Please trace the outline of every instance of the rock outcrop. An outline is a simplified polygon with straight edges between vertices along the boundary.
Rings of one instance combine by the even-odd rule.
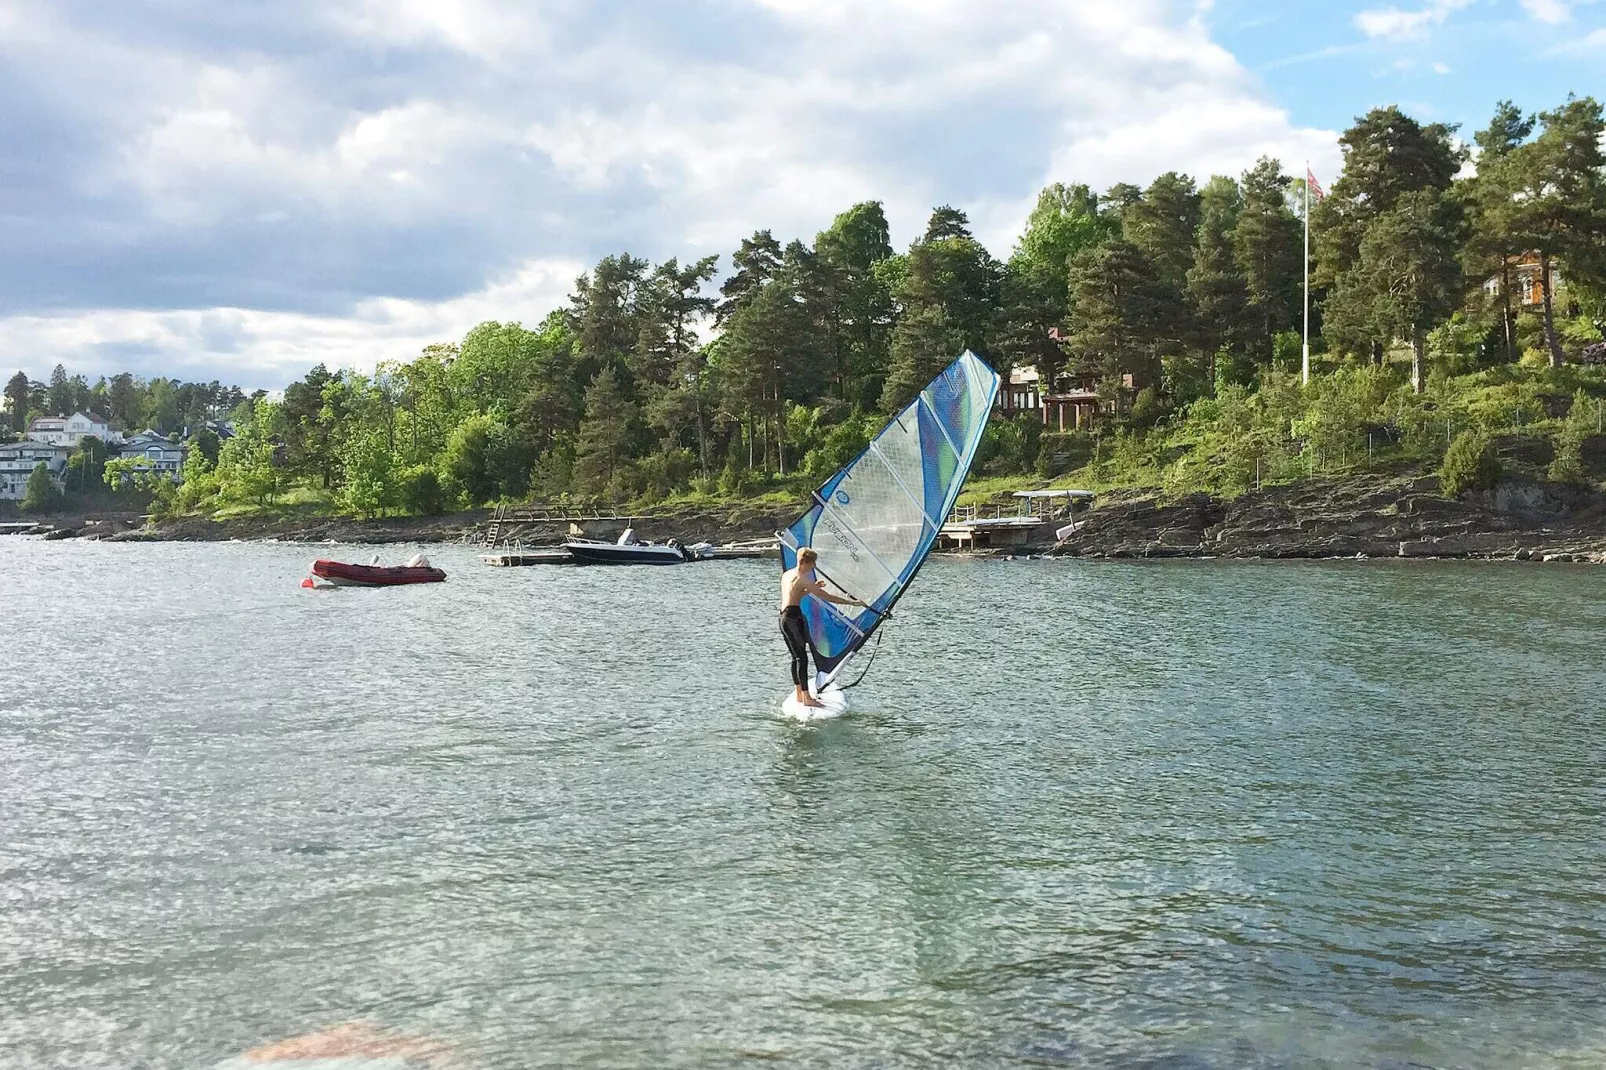
[[[1404,557],[1606,561],[1606,501],[1598,491],[1517,477],[1504,480],[1491,491],[1474,493],[1453,501],[1440,497],[1434,477],[1366,477],[1268,487],[1226,501],[1199,493],[1171,502],[1132,496],[1114,498],[1094,509],[1075,533],[1052,549],[1055,554],[1100,557],[1156,557],[1201,556],[1273,558]]]

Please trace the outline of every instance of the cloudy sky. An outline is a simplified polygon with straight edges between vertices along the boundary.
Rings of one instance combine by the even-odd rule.
[[[855,200],[883,200],[900,246],[916,235],[933,204],[962,206],[996,255],[1006,256],[1037,190],[1048,181],[1146,182],[1161,170],[1235,174],[1267,152],[1330,182],[1338,167],[1337,132],[1372,105],[1397,102],[1419,117],[1480,126],[1503,96],[1533,110],[1606,87],[1606,0],[1406,0],[1402,5],[1128,0],[371,0],[0,0],[0,364],[43,378],[57,361],[91,377],[123,370],[278,388],[317,362],[361,368],[455,338],[485,318],[534,322],[563,301],[575,275],[600,256],[624,250],[654,259],[724,253],[757,227],[808,239]]]

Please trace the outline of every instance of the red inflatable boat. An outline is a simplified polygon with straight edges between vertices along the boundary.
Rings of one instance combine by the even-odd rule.
[[[320,559],[312,562],[311,569],[313,576],[333,584],[343,586],[388,586],[420,583],[443,582],[447,577],[443,570],[431,566],[427,563],[394,566],[366,565]]]

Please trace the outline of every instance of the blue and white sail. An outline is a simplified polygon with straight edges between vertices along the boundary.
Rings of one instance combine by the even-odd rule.
[[[868,607],[838,606],[810,597],[803,604],[815,657],[817,690],[823,690],[840,672],[849,658],[866,642],[904,592],[935,543],[940,530],[955,503],[978,448],[999,387],[998,374],[968,350],[932,381],[873,438],[867,448],[814,492],[813,506],[780,535],[783,570],[795,567],[797,550],[811,545],[818,555],[817,574],[832,588],[866,602]]]

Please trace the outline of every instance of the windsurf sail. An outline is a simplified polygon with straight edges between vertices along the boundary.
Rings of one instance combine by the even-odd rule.
[[[968,474],[999,387],[998,375],[973,353],[966,351],[881,429],[865,450],[813,492],[813,506],[780,535],[783,570],[795,567],[798,549],[812,545],[818,556],[816,572],[831,587],[867,603],[867,607],[839,606],[809,597],[803,605],[815,658],[817,690],[823,690],[879,627],[929,554]]]

